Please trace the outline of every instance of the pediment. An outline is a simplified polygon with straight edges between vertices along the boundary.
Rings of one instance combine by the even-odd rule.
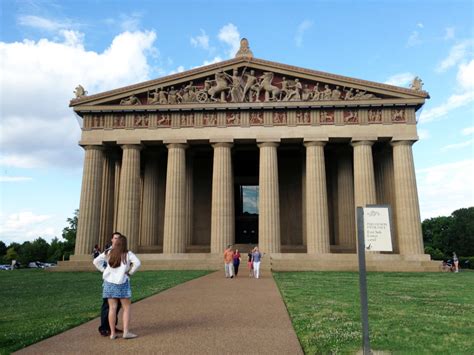
[[[209,106],[216,106],[228,105],[236,107],[270,105],[280,106],[291,105],[303,105],[312,106],[374,104],[387,101],[397,101],[420,105],[430,96],[424,91],[404,88],[295,67],[254,58],[236,58],[230,60],[126,87],[89,96],[81,96],[70,101],[70,106],[79,112],[94,107],[98,109],[144,109],[148,110],[174,108],[205,108]]]

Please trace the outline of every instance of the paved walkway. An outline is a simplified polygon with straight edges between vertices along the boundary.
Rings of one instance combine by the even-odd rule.
[[[100,336],[98,332],[99,318],[21,350],[19,354],[110,353],[146,353],[181,354],[303,354],[282,299],[275,283],[269,272],[264,272],[263,277],[257,280],[248,278],[247,270],[244,268],[242,277],[227,280],[221,271],[188,282],[136,303],[132,305],[131,331],[139,335],[137,339],[125,340],[120,338],[115,340]]]

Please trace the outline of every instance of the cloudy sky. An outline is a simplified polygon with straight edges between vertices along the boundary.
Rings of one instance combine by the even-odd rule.
[[[0,5],[0,106],[0,239],[6,242],[30,240],[40,236],[48,240],[60,234],[68,219],[79,205],[83,152],[77,144],[80,136],[79,122],[68,105],[79,82],[92,94],[186,70],[233,57],[241,37],[248,37],[255,57],[307,68],[406,87],[415,75],[420,76],[431,96],[418,116],[419,141],[414,148],[422,218],[451,214],[453,210],[474,205],[473,179],[474,173],[474,109],[473,2],[452,0],[408,1],[187,1],[77,1],[1,0]]]

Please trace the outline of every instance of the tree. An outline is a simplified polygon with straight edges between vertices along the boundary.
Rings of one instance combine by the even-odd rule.
[[[59,260],[62,260],[64,254],[65,242],[60,241],[56,236],[51,242],[50,246],[48,250],[47,261],[50,262],[55,262]]]
[[[6,258],[10,263],[13,260],[17,260],[19,256],[15,249],[12,247],[11,247],[7,249],[6,254]]]
[[[2,241],[0,241],[0,256],[4,256],[5,255],[7,251],[7,247],[5,243]]]
[[[434,258],[442,256],[447,257],[451,257],[454,251],[460,256],[474,256],[474,207],[457,209],[448,217],[444,216],[424,220],[422,224],[423,236],[426,252],[431,254]]]
[[[69,225],[63,229],[62,236],[66,241],[64,245],[64,250],[63,250],[65,258],[68,259],[70,255],[74,253],[75,245],[77,231],[78,217],[79,211],[80,210],[76,209],[72,218],[68,218],[67,221]]]

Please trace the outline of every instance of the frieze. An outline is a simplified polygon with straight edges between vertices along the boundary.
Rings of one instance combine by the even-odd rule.
[[[116,102],[120,105],[136,106],[141,105],[175,105],[196,103],[200,104],[211,103],[247,103],[270,102],[294,102],[345,101],[381,99],[381,96],[363,90],[293,77],[288,77],[269,71],[244,68],[228,71],[219,71],[210,76],[204,78],[170,86],[158,86],[145,93],[131,95]]]
[[[244,126],[291,126],[314,125],[384,124],[407,123],[412,123],[415,110],[408,108],[393,108],[391,109],[349,109],[339,110],[333,109],[313,110],[309,109],[291,110],[276,110],[224,111],[180,112],[172,113],[168,112],[123,114],[116,115],[108,114],[89,114],[84,116],[83,128],[87,130],[104,129],[164,128],[197,127],[221,127]]]

